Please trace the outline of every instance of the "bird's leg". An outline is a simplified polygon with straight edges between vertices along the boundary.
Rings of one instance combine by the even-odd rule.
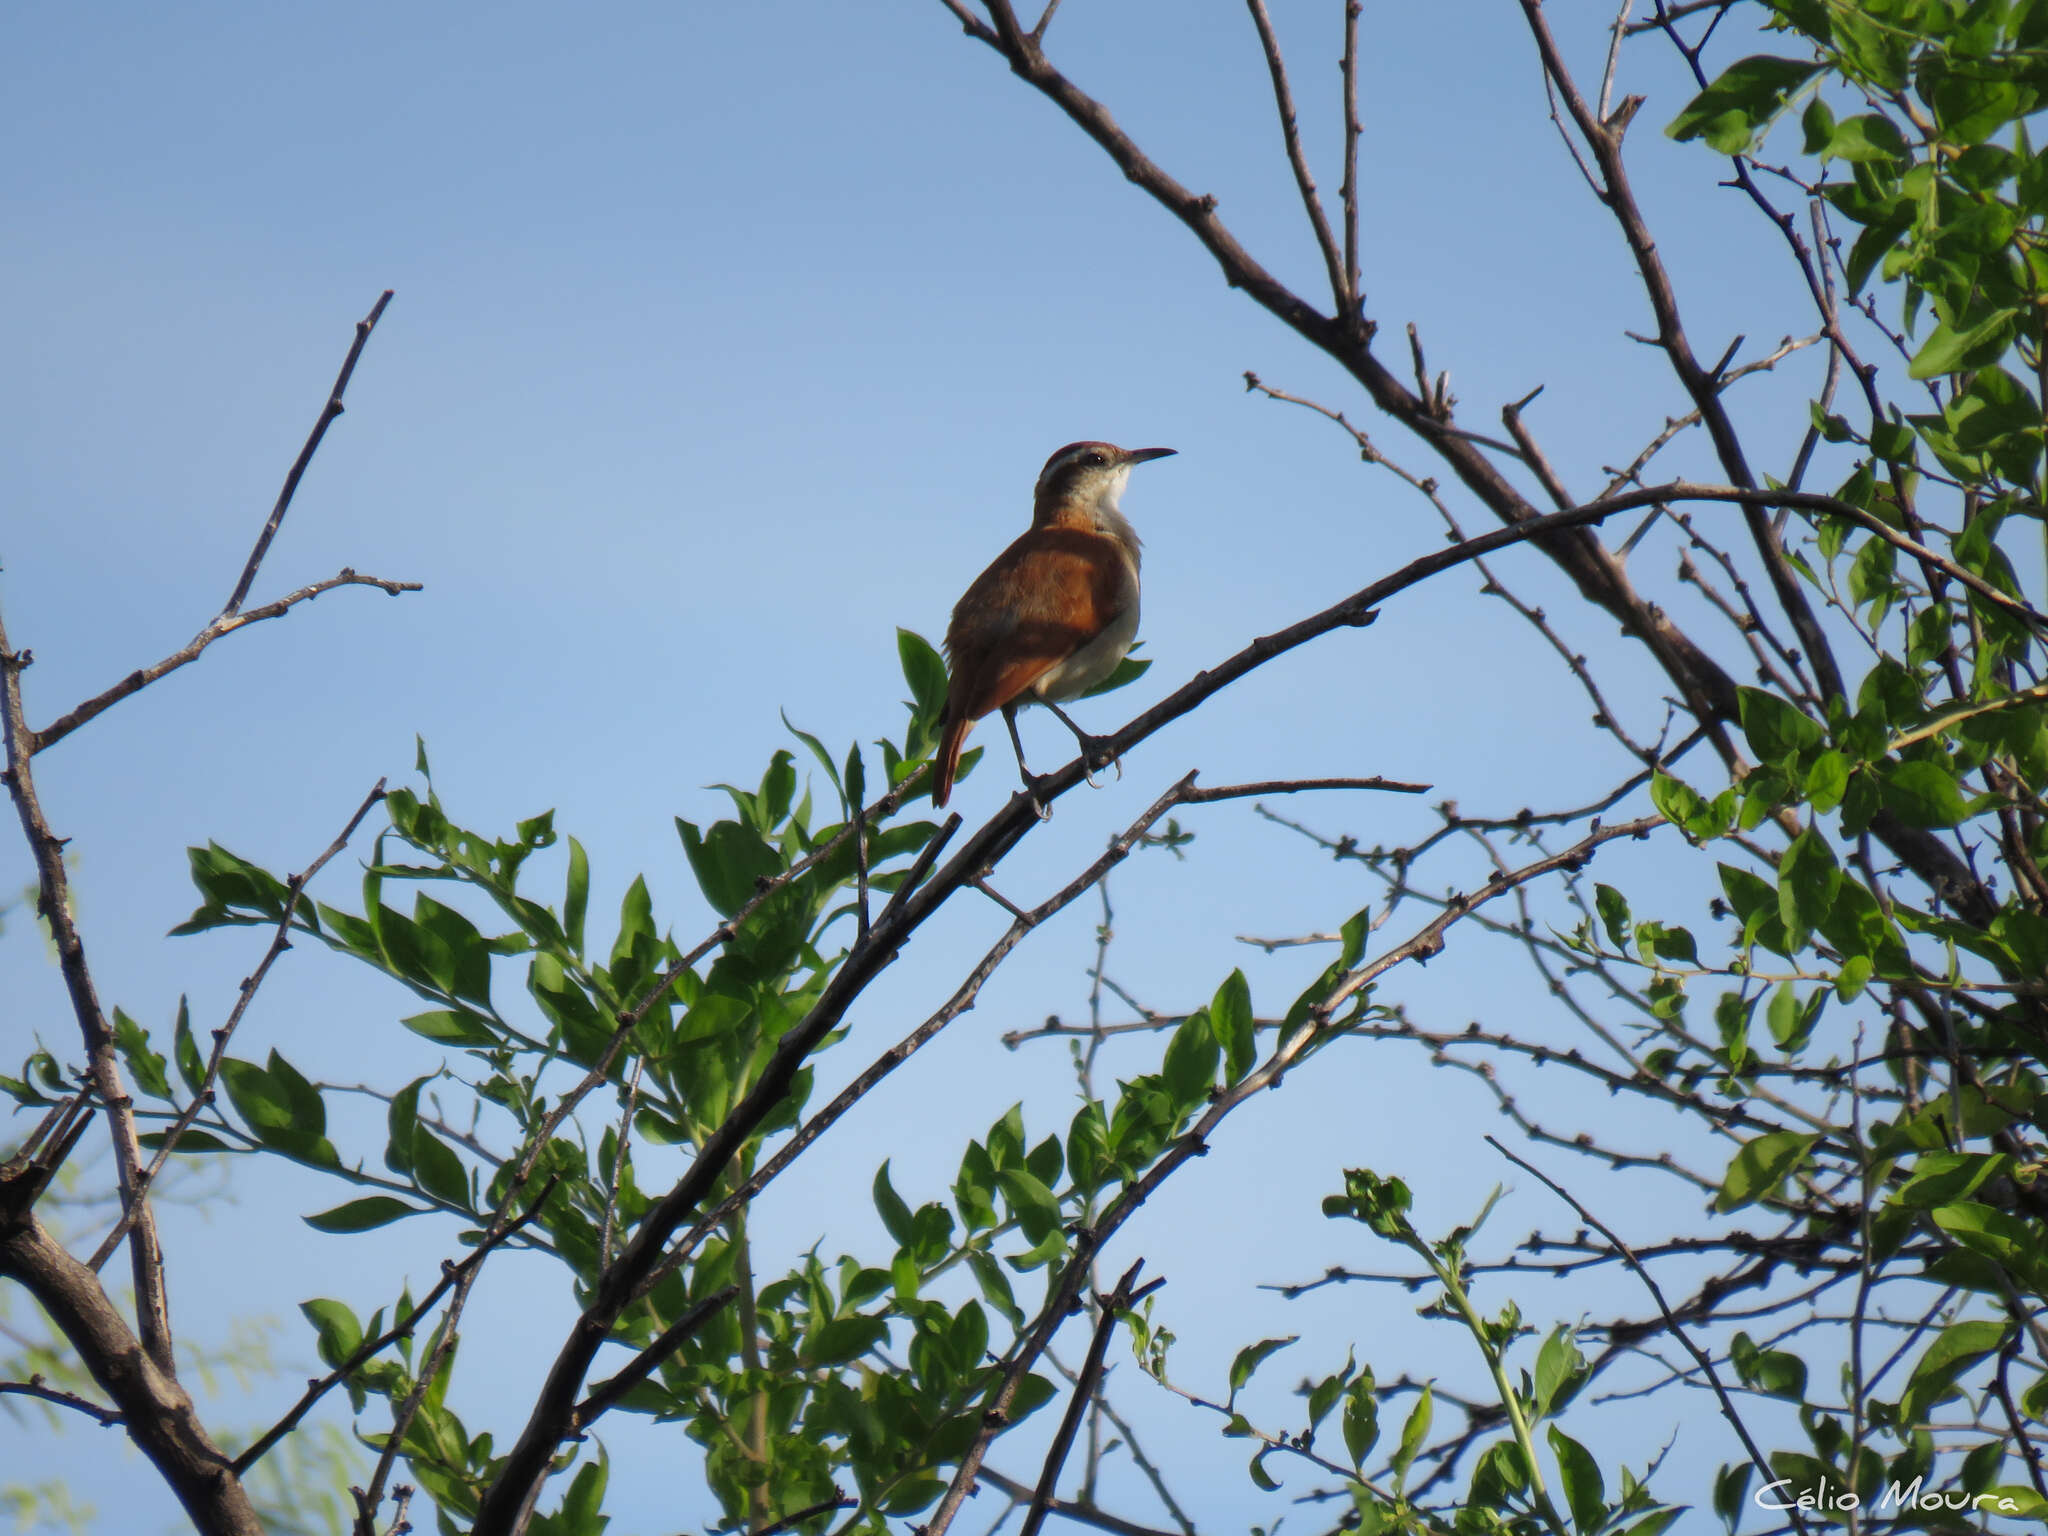
[[[1091,782],[1093,771],[1115,764],[1119,779],[1122,775],[1120,758],[1110,744],[1110,738],[1085,732],[1057,705],[1049,701],[1041,701],[1073,732],[1082,750]]]
[[[1005,704],[1001,710],[1014,747],[1022,781],[1031,798],[1040,821],[1049,820],[1051,815],[1050,805],[1041,791],[1043,778],[1032,773],[1026,764],[1024,750],[1016,722],[1016,709],[1014,704]]]

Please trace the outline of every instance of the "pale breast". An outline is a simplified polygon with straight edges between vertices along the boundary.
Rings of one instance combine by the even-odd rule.
[[[1041,675],[1028,691],[1034,696],[1057,704],[1074,698],[1106,681],[1130,649],[1136,638],[1140,614],[1139,585],[1136,563],[1121,549],[1121,602],[1115,618],[1098,635]]]

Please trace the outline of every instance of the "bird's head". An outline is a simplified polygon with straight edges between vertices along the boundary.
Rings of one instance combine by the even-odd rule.
[[[1064,510],[1108,514],[1117,513],[1120,497],[1132,466],[1176,453],[1168,448],[1122,449],[1106,442],[1084,441],[1063,446],[1048,459],[1037,480],[1034,498],[1035,510],[1041,519]]]

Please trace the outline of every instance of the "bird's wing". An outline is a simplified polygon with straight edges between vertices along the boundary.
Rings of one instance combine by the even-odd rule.
[[[1128,573],[1120,550],[1111,538],[1081,530],[1041,527],[1021,536],[976,579],[955,609],[946,639],[951,671],[947,715],[950,720],[976,720],[1015,700],[1046,672],[1096,636],[1114,620],[1130,600]]]

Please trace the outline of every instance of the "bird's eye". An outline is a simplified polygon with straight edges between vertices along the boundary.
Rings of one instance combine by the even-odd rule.
[[[1092,466],[1099,467],[1107,463],[1105,455],[1098,451],[1091,451],[1086,458],[1086,463]]]

